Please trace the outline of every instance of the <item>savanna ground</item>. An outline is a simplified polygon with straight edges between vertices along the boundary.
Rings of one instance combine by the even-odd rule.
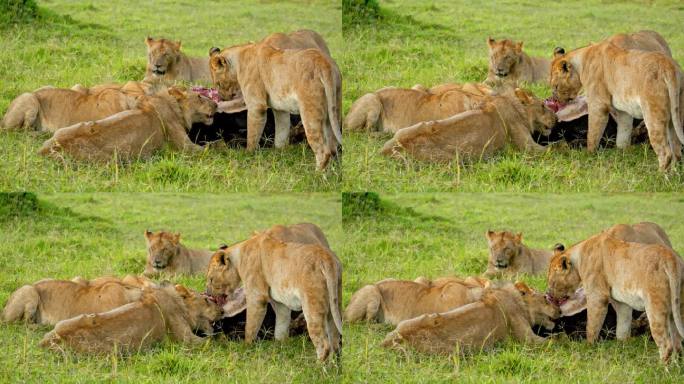
[[[572,49],[620,32],[634,32],[644,29],[656,30],[668,40],[675,59],[684,64],[684,36],[681,32],[684,9],[681,1],[602,1],[598,0],[550,2],[524,1],[462,1],[440,0],[425,2],[406,0],[379,1],[380,14],[368,13],[364,16],[343,10],[344,50],[339,61],[345,78],[344,108],[347,112],[352,102],[364,94],[386,86],[410,87],[418,83],[428,86],[446,82],[479,82],[485,79],[488,63],[487,37],[508,38],[524,42],[524,51],[533,56],[550,57],[555,46]],[[558,145],[545,154],[536,156],[508,150],[489,160],[466,165],[431,165],[411,160],[403,162],[383,157],[377,153],[390,135],[345,132],[345,169],[344,190],[411,191],[551,191],[558,192],[581,191],[681,191],[684,184],[684,166],[666,177],[657,170],[657,158],[648,144],[631,147],[625,151],[616,149],[602,150],[592,155],[581,149],[571,149],[564,145]],[[538,97],[545,98],[551,94],[548,86],[531,86]]]
[[[149,35],[182,41],[183,51],[192,56],[206,56],[211,46],[223,47],[250,41],[256,41],[273,32],[286,32],[304,28],[314,29],[324,36],[335,59],[342,49],[341,20],[341,4],[334,1],[213,1],[209,0],[134,2],[123,0],[99,1],[44,0],[38,2],[38,17],[22,17],[19,23],[8,23],[4,13],[0,18],[0,115],[4,113],[11,100],[20,94],[43,86],[70,87],[77,83],[87,86],[110,82],[122,82],[143,79],[146,61],[145,37]],[[315,172],[314,156],[306,143],[294,145],[284,150],[262,149],[251,155],[240,147],[227,150],[209,149],[198,155],[188,155],[166,150],[149,160],[127,164],[93,165],[68,161],[64,164],[40,157],[35,153],[49,135],[35,135],[24,132],[12,133],[0,132],[0,190],[81,191],[198,191],[226,192],[231,191],[337,191],[342,178],[340,166],[334,166],[326,173]]]
[[[488,229],[522,231],[524,243],[533,248],[549,248],[559,242],[568,246],[617,223],[656,222],[666,229],[676,251],[684,250],[684,227],[681,223],[681,213],[684,209],[684,197],[672,194],[535,194],[406,193],[384,195],[379,205],[359,206],[345,203],[349,198],[343,198],[344,246],[340,252],[345,262],[345,303],[349,302],[350,294],[366,284],[390,277],[414,280],[418,276],[436,277],[454,275],[465,276],[482,274],[485,270],[488,254],[485,233]],[[402,354],[380,348],[379,344],[393,327],[379,324],[354,324],[345,327],[344,363],[346,368],[355,367],[354,382],[447,382],[470,383],[497,382],[573,383],[588,382],[615,383],[681,383],[684,378],[684,359],[666,369],[660,365],[656,345],[646,337],[632,338],[626,342],[610,341],[600,342],[594,346],[560,337],[540,346],[528,346],[512,341],[502,344],[493,351],[468,357],[430,357],[413,352]],[[546,290],[545,277],[518,276],[539,290]]]
[[[78,275],[88,278],[105,275],[140,274],[145,266],[146,248],[143,233],[145,229],[156,230],[162,229],[181,232],[181,240],[187,247],[216,249],[221,243],[233,243],[248,238],[254,230],[264,229],[276,224],[311,222],[320,225],[334,250],[340,249],[343,240],[339,194],[308,194],[268,195],[236,194],[222,195],[198,194],[157,194],[97,193],[93,194],[40,194],[37,201],[28,198],[9,200],[6,195],[0,195],[0,307],[4,305],[11,292],[21,286],[47,277],[69,279]],[[26,326],[22,324],[0,324],[0,382],[73,382],[87,383],[105,381],[145,383],[150,382],[319,382],[331,379],[331,369],[325,370],[317,363],[313,346],[306,337],[292,338],[283,343],[260,342],[249,348],[238,342],[211,342],[194,348],[167,341],[150,351],[123,358],[113,356],[99,357],[80,357],[56,354],[42,350],[37,344],[50,327]],[[197,290],[205,290],[205,277],[171,278]]]

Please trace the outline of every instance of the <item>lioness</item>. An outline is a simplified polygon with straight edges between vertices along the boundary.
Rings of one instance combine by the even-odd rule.
[[[509,142],[520,150],[536,152],[544,152],[545,148],[535,143],[531,135],[532,132],[539,131],[546,135],[550,134],[550,129],[556,122],[555,114],[540,101],[524,91],[516,88],[514,96],[509,92],[487,97],[479,109],[461,113],[446,119],[419,123],[396,132],[393,138],[385,143],[381,153],[387,156],[402,158],[404,152],[419,160],[434,162],[447,162],[457,158],[470,160],[488,157],[500,150]]]
[[[145,83],[129,82],[125,84],[108,84],[96,86],[90,89],[82,87],[76,89],[65,89],[49,87],[44,87],[31,92],[22,94],[12,101],[1,123],[0,127],[10,130],[21,129],[53,132],[60,128],[67,127],[80,122],[103,119],[114,114],[134,108],[136,104],[136,99],[143,94],[150,87]]]
[[[408,127],[420,122],[443,119],[465,111],[474,109],[483,101],[485,96],[491,94],[490,88],[477,84],[444,84],[428,89],[418,85],[411,89],[388,87],[366,94],[354,102],[344,120],[344,129],[378,131],[393,133],[402,128]]]
[[[401,321],[413,318],[423,314],[443,312],[474,302],[480,298],[484,286],[456,278],[442,278],[432,282],[428,280],[412,281],[390,279],[367,285],[354,293],[344,313],[344,320],[348,322],[367,321],[373,321],[387,324],[396,325]]]
[[[213,331],[211,323],[219,319],[222,312],[216,304],[181,286],[153,289],[144,289],[142,298],[135,302],[127,304],[107,312],[82,315],[59,322],[52,331],[46,334],[40,343],[40,346],[59,351],[66,347],[80,353],[101,354],[116,351],[122,353],[128,353],[144,349],[163,340],[168,335],[174,340],[186,343],[201,343],[203,339],[193,334],[193,330],[200,330],[210,335]]]
[[[12,293],[2,313],[2,319],[7,322],[21,321],[46,325],[53,325],[62,320],[86,313],[103,312],[137,300],[141,297],[141,289],[114,279],[92,283],[82,279],[78,281],[44,279],[33,284],[23,286]]]
[[[633,225],[625,224],[617,224],[602,231],[602,232],[617,239],[624,241],[646,244],[660,244],[672,248],[672,245],[668,236],[666,233],[658,224],[650,222],[641,222]]]
[[[45,142],[38,154],[59,158],[63,153],[80,160],[85,160],[105,162],[115,160],[130,160],[138,158],[147,158],[168,143],[175,149],[183,151],[199,151],[203,149],[191,141],[187,134],[193,123],[200,122],[211,125],[217,104],[210,99],[192,92],[187,92],[174,88],[169,88],[168,92],[160,91],[155,94],[140,97],[139,102],[135,109],[118,113],[102,120],[77,124],[57,130],[53,137]]]
[[[189,249],[180,243],[180,233],[172,233],[163,231],[153,232],[146,230],[144,234],[146,239],[148,255],[144,271],[144,275],[149,276],[153,276],[163,272],[171,274],[204,274],[208,265],[213,252],[209,250],[199,249]]]
[[[623,49],[609,42],[601,42],[566,53],[563,48],[555,48],[552,62],[550,82],[553,89],[553,98],[562,103],[567,103],[576,98],[580,90],[584,87],[589,108],[589,120],[587,142],[587,148],[591,153],[596,150],[606,125],[611,107],[614,111],[618,127],[616,146],[624,149],[630,144],[633,118],[643,118],[647,129],[650,143],[658,157],[660,171],[668,170],[673,160],[678,161],[681,157],[681,148],[680,143],[684,143],[684,135],[680,113],[680,90],[682,77],[678,64],[666,54],[633,49]]]
[[[684,293],[682,282],[684,275],[684,261],[668,246],[657,244],[643,244],[618,240],[606,233],[600,233],[565,250],[562,246],[557,248],[548,270],[548,297],[557,302],[562,302],[573,294],[581,284],[586,292],[587,302],[587,341],[592,344],[597,338],[605,317],[608,305],[611,300],[617,316],[616,339],[623,340],[629,337],[633,310],[646,311],[650,325],[651,334],[659,349],[661,359],[665,362],[669,360],[673,352],[678,353],[681,349],[681,337],[684,337],[684,326],[681,319],[682,315],[681,298]]]
[[[485,234],[488,243],[489,253],[488,267],[485,276],[494,276],[503,272],[512,274],[523,273],[535,275],[543,274],[547,273],[549,262],[554,253],[550,250],[538,249],[531,249],[522,243],[522,233],[513,234],[507,231],[497,232],[489,230]]]
[[[181,51],[181,42],[168,40],[164,38],[156,39],[148,36],[145,40],[147,48],[147,65],[146,69],[145,80],[160,79],[164,81],[174,81],[179,80],[191,82],[195,82],[199,81],[210,82],[211,78],[209,70],[208,58],[204,57],[189,57]]]
[[[266,111],[270,107],[274,113],[276,130],[274,146],[278,149],[288,144],[290,125],[290,114],[300,114],[307,140],[315,154],[317,169],[322,170],[326,167],[330,159],[335,156],[342,141],[341,128],[341,75],[335,62],[327,55],[316,49],[277,49],[270,45],[258,43],[235,46],[223,49],[212,48],[210,52],[210,66],[213,80],[225,99],[231,99],[240,89],[248,109],[247,150],[252,151],[256,149],[263,131],[266,119]]]
[[[624,49],[635,49],[649,51],[660,52],[672,58],[672,56],[670,48],[665,39],[658,32],[647,30],[643,30],[638,32],[630,34],[620,33],[611,36],[604,40]]]
[[[388,334],[382,343],[383,348],[403,349],[405,344],[422,352],[436,354],[467,353],[487,349],[510,336],[516,340],[528,343],[539,343],[545,340],[532,332],[532,325],[541,325],[551,330],[554,326],[553,320],[559,316],[559,310],[553,305],[548,303],[543,295],[532,290],[523,283],[519,282],[514,285],[509,283],[501,288],[489,288],[485,289],[480,300],[443,313],[428,314],[400,322],[396,329]]]
[[[523,42],[517,42],[507,39],[497,41],[489,36],[487,42],[489,49],[489,65],[487,83],[493,83],[497,81],[509,81],[515,83],[521,82],[536,83],[548,83],[548,76],[550,65],[550,60],[539,57],[531,57],[523,51]]]
[[[247,304],[247,322],[245,328],[245,342],[250,344],[254,340],[263,320],[269,300],[273,303],[276,315],[275,339],[280,340],[287,339],[292,310],[302,310],[306,319],[309,335],[316,348],[317,356],[320,361],[326,360],[331,353],[338,356],[341,350],[342,323],[341,318],[341,281],[342,267],[336,256],[326,247],[310,244],[288,243],[275,239],[266,232],[229,247],[225,246],[213,255],[207,273],[207,293],[212,294],[231,294],[243,281]]]

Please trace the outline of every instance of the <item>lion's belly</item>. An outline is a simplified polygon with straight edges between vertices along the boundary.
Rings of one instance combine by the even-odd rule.
[[[622,111],[627,113],[634,118],[643,119],[643,115],[641,107],[638,99],[626,100],[613,96],[612,99],[612,104],[615,109]]]
[[[298,290],[293,288],[277,290],[271,287],[270,292],[271,298],[275,301],[281,303],[285,305],[292,310],[296,310],[298,311],[302,309],[300,297]]]
[[[279,111],[289,112],[291,114],[299,114],[299,104],[296,95],[292,94],[283,97],[277,98],[269,98],[269,106],[273,109]]]
[[[645,304],[642,296],[639,291],[633,291],[619,290],[615,288],[611,288],[611,294],[612,298],[617,301],[628,305],[634,309],[641,311],[645,311]]]

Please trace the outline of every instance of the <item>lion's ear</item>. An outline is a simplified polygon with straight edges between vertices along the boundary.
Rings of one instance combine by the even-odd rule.
[[[175,42],[175,46],[177,50],[181,50],[182,43],[180,40]]]
[[[183,298],[187,298],[191,296],[191,294],[186,287],[183,286],[179,284],[178,284],[174,287],[176,292]]]
[[[224,250],[228,248],[229,246],[226,244],[221,244],[220,246],[219,244],[219,249],[222,250]]]
[[[487,233],[486,231],[485,235],[487,238],[487,239],[491,240],[493,237],[495,233],[495,232],[491,230],[487,230]]]
[[[175,87],[170,87],[167,92],[177,100],[179,101],[185,98],[185,94],[182,91]]]
[[[150,47],[154,40],[152,37],[148,36],[147,36],[145,40],[146,45],[149,47]]]
[[[558,243],[554,245],[553,250],[559,252],[561,252],[565,250],[564,244]]]
[[[556,58],[565,55],[565,51],[564,48],[560,47],[556,47],[553,52],[553,58]]]
[[[148,239],[150,239],[152,236],[152,232],[147,229],[146,229],[144,233],[145,237]]]
[[[564,72],[570,72],[572,69],[572,64],[567,61],[568,60],[562,60],[561,63],[561,67]]]
[[[216,47],[211,47],[209,51],[209,55],[210,57],[220,53],[220,48]]]
[[[490,37],[488,37],[487,42],[488,46],[491,48],[493,48],[495,44],[496,40]]]
[[[515,49],[517,53],[521,53],[523,48],[523,42],[521,41],[517,43],[516,42]]]
[[[525,284],[524,282],[520,281],[516,281],[514,284],[515,288],[523,295],[529,294],[533,292],[530,287]]]
[[[181,237],[181,233],[177,233],[173,235],[173,239],[176,244],[180,243],[179,242]]]
[[[222,56],[217,54],[210,57],[211,64],[211,67],[214,68],[221,70],[225,69],[227,66],[227,62],[225,58]]]
[[[563,270],[567,270],[570,269],[571,265],[571,262],[567,257],[563,256],[561,258],[561,267]]]
[[[523,236],[522,232],[518,232],[520,233],[517,233],[515,237],[515,241],[519,243],[522,241]]]

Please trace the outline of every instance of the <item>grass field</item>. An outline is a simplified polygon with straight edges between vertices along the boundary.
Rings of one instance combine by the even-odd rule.
[[[342,211],[346,241],[341,253],[346,263],[344,287],[347,303],[350,294],[366,284],[390,277],[412,279],[421,276],[473,275],[484,272],[488,255],[484,233],[489,229],[522,231],[524,242],[533,248],[549,248],[559,241],[569,246],[615,223],[632,223],[649,220],[659,223],[668,233],[676,250],[684,250],[684,229],[680,217],[684,207],[684,200],[680,195],[658,194],[503,194],[435,193],[385,195],[385,206],[380,212],[368,210],[352,217],[350,208]],[[405,356],[379,348],[378,344],[393,327],[375,324],[346,326],[344,360],[346,367],[356,367],[354,382],[449,382],[468,383],[501,382],[573,383],[588,382],[615,383],[681,383],[684,378],[684,359],[666,369],[659,365],[658,353],[654,342],[645,337],[633,338],[626,342],[606,341],[592,347],[561,337],[541,346],[531,347],[510,341],[493,351],[464,358],[428,357],[414,353]],[[525,281],[540,289],[546,289],[545,279],[526,277]]]
[[[16,25],[0,25],[0,113],[4,113],[11,100],[20,94],[43,86],[70,87],[77,83],[87,86],[103,83],[143,79],[146,60],[145,36],[163,36],[182,41],[184,52],[194,56],[206,56],[211,46],[228,46],[239,43],[258,40],[270,33],[305,28],[315,29],[324,36],[335,58],[342,49],[340,2],[328,1],[178,1],[161,0],[152,2],[44,0],[38,2],[42,17],[33,21]],[[341,169],[334,167],[325,174],[315,172],[314,156],[306,144],[295,145],[281,151],[265,149],[249,155],[242,149],[210,150],[198,155],[184,155],[165,150],[153,159],[120,166],[103,166],[73,163],[61,164],[38,156],[36,152],[46,137],[20,133],[1,133],[0,139],[0,190],[81,191],[204,191],[218,192],[237,191],[338,191],[341,180]]]
[[[281,223],[314,222],[322,228],[334,250],[340,248],[343,240],[339,206],[339,194],[297,194],[281,195],[135,194],[101,193],[84,194],[39,195],[40,206],[0,203],[0,305],[4,306],[9,294],[20,286],[47,277],[70,279],[78,275],[88,278],[111,274],[118,275],[142,273],[146,254],[143,232],[147,228],[181,231],[183,243],[190,247],[215,249],[221,243],[233,243],[247,238],[253,231]],[[173,382],[319,382],[330,378],[330,373],[323,370],[316,361],[314,348],[306,338],[293,338],[282,344],[262,342],[249,349],[240,343],[213,342],[194,348],[168,342],[148,352],[122,359],[61,356],[41,350],[37,344],[49,328],[0,324],[0,382],[64,382],[85,383],[108,381],[144,383]],[[174,279],[200,291],[205,287],[205,277]]]
[[[555,46],[572,49],[604,38],[614,33],[653,29],[665,36],[678,63],[684,63],[684,37],[681,33],[681,22],[684,18],[684,7],[680,1],[570,1],[541,3],[534,1],[457,1],[441,0],[425,2],[407,0],[379,1],[381,8],[380,18],[359,20],[346,14],[343,19],[344,51],[339,61],[345,78],[345,111],[360,95],[387,86],[412,87],[416,82],[427,86],[447,82],[477,82],[485,80],[488,62],[487,37],[521,39],[527,54],[550,57]],[[684,186],[684,173],[682,167],[668,176],[657,173],[657,158],[647,144],[623,150],[611,149],[591,155],[582,150],[559,147],[539,156],[527,155],[509,150],[487,161],[463,166],[454,163],[449,165],[430,165],[414,161],[400,162],[379,156],[378,151],[390,136],[346,132],[344,190],[411,191],[544,191],[563,192],[586,191],[681,191]],[[545,86],[532,86],[538,97],[548,97],[551,91]]]

